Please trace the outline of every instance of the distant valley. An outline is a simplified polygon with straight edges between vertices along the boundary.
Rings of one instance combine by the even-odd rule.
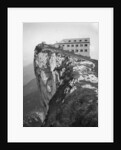
[[[26,66],[23,68],[23,85],[25,85],[31,81],[31,80],[35,78],[34,69],[33,64],[30,64]]]

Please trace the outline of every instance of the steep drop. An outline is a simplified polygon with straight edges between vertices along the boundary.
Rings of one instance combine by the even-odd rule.
[[[77,126],[81,127],[82,126],[89,127],[98,126],[98,68],[98,62],[89,58],[83,56],[79,56],[53,47],[45,44],[40,44],[36,46],[34,56],[34,69],[37,82],[41,94],[41,98],[40,100],[43,104],[44,110],[42,122],[42,126],[51,127],[66,127],[71,126],[69,127]]]

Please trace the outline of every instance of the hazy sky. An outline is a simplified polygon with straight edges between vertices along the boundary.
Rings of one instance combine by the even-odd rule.
[[[25,66],[33,62],[33,59],[35,46],[43,41],[44,41],[48,44],[53,44],[53,43],[61,41],[62,39],[71,38],[90,38],[90,52],[91,58],[93,58],[98,59],[99,43],[99,42],[98,23],[66,23],[60,22],[56,23],[47,22],[49,23],[23,23],[23,65]]]

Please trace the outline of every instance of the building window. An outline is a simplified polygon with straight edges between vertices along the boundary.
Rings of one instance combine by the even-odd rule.
[[[80,42],[82,41],[81,39]]]
[[[80,51],[83,52],[82,48]]]
[[[85,41],[87,41],[86,38]]]
[[[63,46],[64,48],[64,45]]]
[[[84,45],[87,46],[87,44]]]
[[[83,45],[84,44],[80,44],[81,48]]]
[[[71,42],[71,40],[70,40],[67,42]]]
[[[77,48],[76,51],[77,52],[78,52]]]
[[[87,52],[87,49],[85,49],[85,52]]]
[[[78,47],[78,45],[75,46]]]
[[[74,45],[71,45],[71,47],[74,47]]]
[[[67,47],[70,47],[70,45],[67,45]]]
[[[76,42],[76,40],[73,41]]]

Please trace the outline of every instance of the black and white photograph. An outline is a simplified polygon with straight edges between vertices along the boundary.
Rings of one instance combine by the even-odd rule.
[[[28,22],[24,22],[23,25],[23,127],[98,127],[98,64],[99,42],[99,22],[38,22],[34,23]]]
[[[35,7],[31,8],[7,8],[8,18],[8,66],[8,135],[8,142],[52,143],[54,142],[67,143],[85,143],[112,142],[114,141],[113,136],[113,105],[113,43],[113,8],[48,8]]]

